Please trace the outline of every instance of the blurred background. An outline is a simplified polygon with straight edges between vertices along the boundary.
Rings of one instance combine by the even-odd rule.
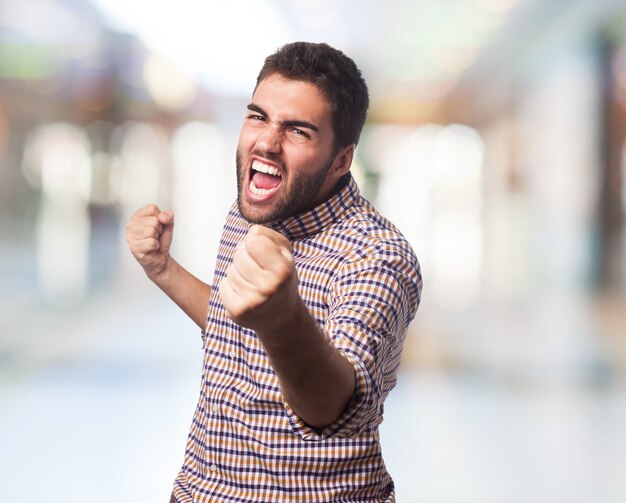
[[[175,256],[196,275],[210,282],[223,217],[235,196],[234,155],[238,129],[264,57],[284,43],[295,40],[326,41],[355,58],[370,86],[372,106],[353,169],[365,195],[408,236],[421,261],[425,282],[422,303],[407,340],[398,386],[387,399],[382,448],[401,503],[614,503],[626,501],[626,4],[625,0],[325,0],[165,2],[101,0],[0,0],[0,500],[15,502],[165,502],[183,457],[185,441],[199,389],[202,346],[197,328],[146,279],[125,248],[124,226],[132,211],[151,201],[176,212]]]

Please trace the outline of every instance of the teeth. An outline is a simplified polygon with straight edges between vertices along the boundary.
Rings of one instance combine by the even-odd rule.
[[[255,184],[251,181],[249,185],[249,188],[252,193],[259,196],[263,196],[267,195],[276,191],[278,187],[277,187],[273,189],[265,189],[257,188]]]
[[[265,164],[257,160],[255,160],[252,164],[252,168],[256,171],[262,172],[268,174],[279,177],[281,176],[280,173],[277,168]]]

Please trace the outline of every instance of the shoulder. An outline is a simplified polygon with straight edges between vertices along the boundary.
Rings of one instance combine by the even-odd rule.
[[[347,213],[344,218],[336,222],[330,232],[337,239],[342,239],[352,244],[353,259],[366,258],[391,261],[395,264],[405,263],[407,266],[419,268],[419,263],[413,248],[398,228],[389,220],[378,212],[373,205],[361,197]]]

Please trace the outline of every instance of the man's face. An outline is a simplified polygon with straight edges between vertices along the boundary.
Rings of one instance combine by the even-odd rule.
[[[284,218],[312,208],[330,197],[339,178],[334,167],[338,158],[333,150],[334,135],[331,120],[331,106],[315,85],[307,82],[289,80],[275,73],[264,79],[258,86],[250,103],[241,129],[237,151],[238,202],[240,213],[249,221],[255,223],[266,223]]]

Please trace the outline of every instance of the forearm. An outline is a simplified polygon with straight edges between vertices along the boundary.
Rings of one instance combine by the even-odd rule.
[[[211,293],[211,287],[190,273],[169,256],[166,267],[157,275],[148,277],[186,313],[200,328],[205,329],[207,309]]]
[[[309,312],[298,291],[298,279],[290,244],[284,236],[270,229],[257,225],[251,227],[248,234],[233,255],[233,260],[220,284],[219,293],[223,304],[229,316],[239,325],[255,331],[263,345],[279,380],[284,399],[303,420],[313,427],[322,428],[334,422],[342,413],[350,401],[356,389],[356,375],[351,365],[329,341]]]
[[[356,389],[356,379],[354,370],[351,364],[328,340],[317,323],[303,305],[287,325],[257,334],[263,343],[281,384],[281,389],[285,400],[298,415],[308,424],[320,429],[333,423],[342,413],[350,401]]]

